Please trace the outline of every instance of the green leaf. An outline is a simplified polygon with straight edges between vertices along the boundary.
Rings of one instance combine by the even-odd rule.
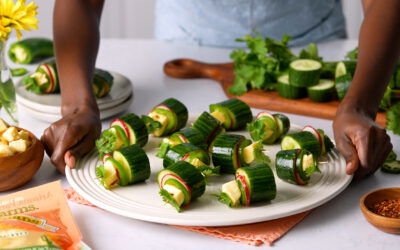
[[[175,200],[171,195],[169,192],[164,189],[160,189],[159,195],[160,194],[164,202],[168,203],[174,207],[177,211],[178,212],[182,212],[182,208],[177,204]]]
[[[37,83],[35,79],[36,78],[29,77],[31,76],[27,76],[23,78],[22,82],[24,86],[27,90],[37,94],[43,94],[43,90],[42,92],[41,88]]]
[[[263,140],[265,136],[266,131],[264,130],[265,124],[263,120],[261,119],[257,119],[252,122],[248,124],[247,125],[247,130],[248,130],[250,134],[252,139],[257,140]]]
[[[160,148],[157,154],[155,155],[160,158],[164,158],[166,154],[170,147],[169,141],[167,138],[165,141],[165,139],[160,143],[159,148]]]
[[[358,47],[355,48],[347,53],[345,57],[346,58],[350,60],[357,60],[358,56]]]
[[[95,171],[97,177],[99,178],[103,178],[104,176],[104,165],[101,165],[97,167]]]
[[[28,73],[28,70],[25,68],[13,68],[15,69],[10,69],[11,73],[12,76],[15,77],[22,76]]]
[[[206,165],[202,166],[200,166],[196,168],[199,169],[205,177],[214,176],[219,176],[220,174],[220,168],[219,166],[215,167],[211,167]]]
[[[96,147],[100,155],[101,158],[102,156],[103,158],[104,154],[111,153],[115,150],[117,137],[114,133],[109,130],[105,130],[104,132],[103,130],[101,137],[97,140],[96,141]]]
[[[386,112],[387,124],[387,129],[393,131],[394,134],[400,134],[400,103],[398,103],[394,105]]]
[[[265,163],[271,163],[271,161],[270,157],[265,154],[264,155],[264,150],[262,142],[262,140],[260,140],[254,143],[254,162]]]
[[[318,50],[318,48],[316,44],[314,43],[310,43],[307,48],[304,49],[300,51],[299,58],[302,59],[311,59],[319,61],[322,61],[322,57],[319,57]]]
[[[218,201],[230,207],[235,207],[232,201],[226,193],[222,192],[219,194],[213,194],[213,196],[217,197]]]
[[[158,129],[162,127],[161,123],[155,120],[148,116],[144,115],[142,115],[141,118],[142,120],[145,124],[149,133],[151,133]]]

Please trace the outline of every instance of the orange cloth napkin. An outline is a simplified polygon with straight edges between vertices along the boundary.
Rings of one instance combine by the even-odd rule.
[[[272,245],[272,243],[279,239],[311,212],[309,211],[278,219],[263,222],[237,226],[215,227],[192,227],[171,225],[171,226],[196,232],[221,238],[244,243],[251,245],[258,246],[263,244]],[[65,189],[66,197],[70,200],[77,203],[94,207],[96,206],[87,201],[77,193],[72,187]]]

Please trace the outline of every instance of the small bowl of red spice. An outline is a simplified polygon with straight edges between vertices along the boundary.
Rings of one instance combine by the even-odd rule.
[[[400,188],[396,187],[390,188],[379,189],[368,193],[363,196],[360,200],[360,207],[363,214],[367,221],[377,228],[385,232],[397,234],[400,234]]]

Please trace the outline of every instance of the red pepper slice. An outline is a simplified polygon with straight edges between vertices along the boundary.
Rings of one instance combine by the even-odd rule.
[[[241,175],[237,175],[236,177],[241,183],[244,189],[246,198],[246,204],[244,205],[249,206],[250,204],[250,192],[246,182],[245,177]]]
[[[116,125],[122,128],[124,131],[129,141],[130,141],[130,137],[131,137],[129,128],[128,127],[126,123],[120,119],[116,119],[111,122],[111,127],[115,125]]]
[[[168,177],[172,178],[171,177],[177,180],[182,184],[186,187],[185,188],[189,191],[190,199],[188,200],[191,200],[191,197],[192,193],[190,188],[185,181],[178,176],[173,174],[166,174],[166,176],[165,174],[161,180],[160,184],[160,188],[163,188],[164,184],[168,178],[166,179],[164,178]]]

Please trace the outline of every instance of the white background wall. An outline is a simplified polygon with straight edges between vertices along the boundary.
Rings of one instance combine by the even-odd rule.
[[[106,0],[101,25],[101,36],[107,38],[153,38],[154,16],[154,12],[155,0]],[[359,28],[363,18],[361,4],[361,0],[342,0],[347,23],[347,29],[349,38],[357,38],[358,36]],[[54,1],[48,0],[34,0],[39,7],[39,30],[31,32],[26,36],[41,36],[52,37],[52,12]]]

